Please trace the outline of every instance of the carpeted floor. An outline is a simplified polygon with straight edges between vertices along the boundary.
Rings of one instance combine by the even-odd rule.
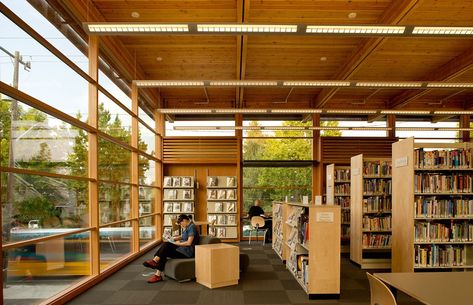
[[[104,281],[68,303],[72,305],[103,304],[192,304],[215,305],[268,304],[326,304],[369,305],[369,285],[364,271],[353,265],[346,258],[342,258],[341,279],[341,296],[339,300],[309,300],[307,296],[268,244],[264,248],[261,244],[255,245],[249,245],[245,242],[240,244],[240,251],[250,256],[250,267],[242,274],[238,285],[215,289],[209,289],[195,282],[179,283],[170,279],[154,284],[148,284],[146,280],[151,270],[142,267],[142,261],[151,257],[154,250],[132,263]],[[405,296],[399,296],[398,303],[404,305],[421,304],[412,301]]]

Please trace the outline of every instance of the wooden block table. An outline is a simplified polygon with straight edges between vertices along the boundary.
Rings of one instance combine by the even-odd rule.
[[[196,245],[195,250],[195,268],[196,282],[197,282],[209,288],[215,288],[233,285],[237,285],[239,278],[239,247],[222,243],[216,243],[218,244]]]

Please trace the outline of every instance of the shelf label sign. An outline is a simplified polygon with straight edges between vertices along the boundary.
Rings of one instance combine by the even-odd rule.
[[[334,213],[332,212],[317,212],[316,215],[316,222],[334,222]]]
[[[403,157],[402,157],[395,159],[395,166],[396,168],[403,167],[408,165],[408,158],[409,157],[405,156]]]
[[[355,168],[352,170],[353,174],[353,175],[358,176],[360,173],[360,169],[359,168]]]

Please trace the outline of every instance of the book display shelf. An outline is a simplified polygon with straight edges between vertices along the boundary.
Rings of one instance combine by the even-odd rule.
[[[440,271],[450,271],[458,269],[473,269],[473,146],[469,143],[416,143],[412,137],[393,144],[393,200],[397,203],[393,209],[393,253],[392,270],[396,272],[407,272],[433,270]]]
[[[180,234],[178,231],[174,232],[172,230],[172,219],[176,219],[180,213],[190,215],[194,218],[195,204],[195,179],[191,176],[165,176],[163,180],[163,225],[164,223],[163,237]]]
[[[272,248],[285,264],[286,260],[286,256],[288,250],[283,237],[287,235],[287,227],[285,224],[285,219],[287,219],[287,205],[282,202],[273,202],[272,210],[273,220],[273,226],[272,230],[273,230]]]
[[[213,227],[216,232],[208,232],[209,235],[212,235],[222,239],[234,239],[238,238],[238,221],[237,217],[238,213],[237,186],[237,176],[207,176],[207,219],[210,223],[214,221],[215,225]],[[212,226],[208,228],[212,231]]]
[[[281,212],[282,222],[273,221],[273,230],[277,233],[282,225],[282,259],[286,258],[286,267],[291,273],[311,299],[324,298],[338,298],[340,293],[340,207],[327,205],[322,206],[308,205],[297,203],[276,203],[272,206],[276,209],[276,213]],[[275,247],[275,251],[277,252],[279,248]]]
[[[391,223],[392,203],[391,199],[392,189],[392,185],[391,176],[392,172],[391,159],[385,158],[365,158],[361,154],[351,158],[351,217],[350,240],[350,259],[364,269],[368,269],[391,268]]]
[[[326,200],[327,204],[340,206],[341,210],[341,253],[349,253],[350,247],[350,170],[350,166],[336,166],[334,163],[326,166],[326,194],[327,198]]]

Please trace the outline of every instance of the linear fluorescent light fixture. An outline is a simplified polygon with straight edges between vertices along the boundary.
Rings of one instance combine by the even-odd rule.
[[[276,81],[270,81],[248,80],[231,80],[229,81],[210,81],[210,86],[217,87],[249,87],[253,86],[258,87],[267,87],[278,86],[278,82]]]
[[[261,109],[216,109],[212,111],[216,113],[226,113],[230,114],[241,113],[266,113],[271,112],[271,110]]]
[[[431,111],[426,110],[428,111],[418,110],[420,111],[412,110],[383,110],[379,112],[382,114],[389,114],[408,115],[427,115],[431,114]]]
[[[272,108],[271,113],[291,113],[300,114],[298,113],[305,114],[317,114],[322,113],[322,110],[320,109],[273,109]]]
[[[353,110],[335,109],[329,109],[325,111],[326,113],[335,114],[375,114],[378,112],[375,110]]]
[[[415,26],[411,34],[418,35],[469,35],[473,35],[473,27],[456,27],[452,26],[452,27],[447,26],[443,27],[431,26]]]
[[[473,111],[434,111],[433,113],[436,115],[460,115],[462,114],[469,115],[473,114]]]
[[[211,109],[158,109],[158,112],[164,114],[180,114],[185,113],[185,114],[204,113],[211,113],[214,111]]]
[[[297,25],[280,25],[258,24],[197,24],[197,32],[202,32],[225,33],[297,33]]]
[[[184,33],[189,32],[189,28],[187,24],[159,24],[151,23],[147,24],[133,23],[134,24],[126,23],[86,23],[85,25],[87,30],[91,33],[102,33],[106,34],[121,33],[180,33]]]
[[[432,88],[473,88],[473,83],[455,83],[437,82],[429,82],[428,84],[427,82],[427,87]]]
[[[139,87],[144,87],[142,88],[149,87],[203,87],[204,85],[204,81],[190,81],[182,80],[184,81],[168,80],[157,81],[153,80],[138,80],[140,81],[135,81],[135,84]]]
[[[356,82],[356,86],[359,87],[385,87],[389,88],[393,87],[394,88],[398,87],[407,88],[414,88],[421,87],[423,83],[419,82]]]
[[[348,81],[284,81],[282,86],[289,87],[346,87],[350,86],[350,82]]]
[[[371,34],[394,35],[399,35],[404,34],[405,28],[404,26],[387,26],[373,25],[369,26],[365,25],[352,25],[346,26],[338,25],[308,25],[306,28],[306,33],[317,34],[345,34],[350,35]]]

